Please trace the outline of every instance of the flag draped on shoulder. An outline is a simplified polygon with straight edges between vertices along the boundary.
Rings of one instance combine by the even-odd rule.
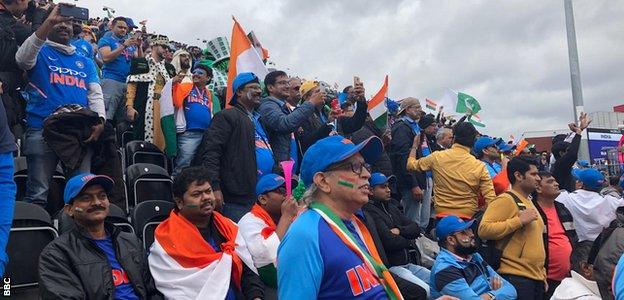
[[[323,204],[318,202],[313,202],[309,207],[316,211],[332,230],[342,241],[349,248],[364,261],[369,270],[379,281],[383,285],[389,299],[394,300],[401,300],[403,298],[395,282],[387,268],[382,263],[370,233],[364,224],[357,217],[353,217],[356,230],[361,240],[366,244],[365,248],[358,242],[350,231],[346,227],[341,219],[333,211]]]
[[[375,124],[379,128],[383,128],[387,125],[388,117],[388,111],[385,102],[386,97],[387,99],[388,85],[388,75],[386,75],[382,86],[379,90],[368,103],[368,111]]]
[[[254,47],[242,28],[235,18],[233,18],[234,22],[231,39],[230,59],[229,63],[228,78],[226,97],[226,106],[229,106],[229,100],[232,96],[234,92],[232,89],[232,82],[237,75],[244,72],[253,72],[258,78],[263,79],[268,74],[268,70],[263,62],[261,57],[255,47]]]
[[[213,213],[213,221],[218,231],[226,241],[220,245],[221,251],[216,251],[202,236],[197,227],[173,210],[168,219],[162,222],[155,231],[155,240],[151,247],[148,259],[151,272],[158,290],[168,299],[224,299],[230,286],[230,280],[233,280],[236,287],[240,288],[243,269],[243,263],[252,270],[257,273],[243,238],[239,233],[238,226],[232,221],[216,212]]]
[[[260,205],[255,204],[249,213],[242,217],[238,224],[241,234],[245,240],[254,263],[257,269],[261,279],[266,285],[275,288],[277,287],[277,279],[276,262],[277,250],[280,244],[280,240],[276,232],[276,224],[267,212]]]

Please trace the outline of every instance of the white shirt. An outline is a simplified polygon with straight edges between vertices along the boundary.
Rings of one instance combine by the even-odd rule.
[[[615,212],[618,206],[624,206],[624,199],[611,196],[610,195],[602,196],[598,193],[580,189],[572,193],[562,190],[560,195],[555,200],[563,204],[570,212],[574,220],[574,226],[578,235],[579,241],[594,241],[604,228],[608,227],[609,223],[616,218]]]
[[[561,283],[554,292],[551,300],[569,300],[573,299],[584,300],[599,300],[601,299],[598,287],[595,281],[590,281],[584,278],[576,272],[571,271],[572,277],[563,279]]]

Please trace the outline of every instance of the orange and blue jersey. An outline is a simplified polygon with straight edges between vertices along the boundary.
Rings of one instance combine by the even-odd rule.
[[[379,280],[360,257],[343,242],[324,219],[315,210],[307,210],[298,217],[291,226],[279,246],[277,257],[278,289],[279,299],[388,299],[385,289]],[[346,226],[356,238],[358,243],[366,249],[365,244],[360,238],[352,222],[343,220]]]
[[[72,54],[66,54],[55,49],[48,45],[44,45],[38,54],[36,63],[34,67],[28,71],[29,83],[26,90],[27,95],[26,119],[28,127],[35,128],[42,128],[44,119],[50,115],[54,110],[63,105],[70,104],[79,104],[88,108],[88,101],[87,96],[90,83],[99,83],[95,66],[92,59],[83,56],[76,53]]]
[[[210,126],[212,115],[211,111],[212,103],[212,98],[211,100],[212,93],[206,88],[200,91],[197,87],[193,87],[184,102],[184,112],[187,125],[187,130],[193,130],[204,131]]]

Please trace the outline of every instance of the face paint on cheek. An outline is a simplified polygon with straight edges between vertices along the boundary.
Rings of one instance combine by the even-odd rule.
[[[194,208],[199,208],[199,205],[191,204],[185,204],[184,207],[193,209]]]
[[[338,179],[338,184],[346,187],[351,188],[353,189],[355,186],[356,185],[352,182],[343,178],[342,177],[339,181]]]

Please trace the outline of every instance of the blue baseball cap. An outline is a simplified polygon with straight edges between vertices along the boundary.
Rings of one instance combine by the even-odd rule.
[[[380,173],[373,173],[370,178],[369,181],[369,183],[371,187],[387,183],[389,179],[384,174]]]
[[[69,204],[80,192],[85,186],[97,184],[102,186],[107,193],[111,191],[114,185],[114,181],[110,177],[103,175],[98,175],[87,173],[82,173],[84,174],[79,174],[71,178],[66,184],[64,191],[64,200],[65,204]]]
[[[316,173],[325,171],[330,165],[344,160],[357,153],[361,154],[367,163],[373,163],[379,158],[383,150],[383,146],[381,140],[375,136],[370,137],[359,144],[355,145],[351,140],[339,135],[334,135],[320,140],[313,144],[305,153],[301,165],[301,172],[300,177],[306,187],[310,186]]]
[[[128,27],[131,28],[138,28],[138,26],[136,26],[133,20],[134,19],[128,18],[130,17],[126,17],[125,19]]]
[[[256,185],[256,196],[264,194],[268,192],[276,189],[285,184],[285,180],[283,177],[276,174],[271,173],[263,176],[258,181]]]
[[[245,72],[238,74],[234,79],[232,85],[232,93],[233,91],[232,97],[230,101],[230,105],[235,105],[237,102],[237,98],[236,91],[241,88],[245,86],[247,84],[252,82],[259,83],[259,79],[258,78],[254,73],[250,72]]]
[[[482,151],[488,147],[492,146],[497,144],[497,140],[485,136],[481,136],[476,140],[474,145],[473,148],[474,152],[478,155],[482,153]]]
[[[454,215],[450,215],[441,219],[436,226],[436,235],[439,240],[444,240],[449,235],[461,231],[465,230],[471,227],[474,221],[475,220],[471,220],[466,222],[462,219]]]
[[[578,160],[577,163],[579,167],[584,168],[590,168],[591,166],[589,162],[590,161],[584,160]]]
[[[604,175],[599,171],[595,169],[589,168],[584,169],[574,169],[571,174],[578,180],[582,182],[584,186],[593,189],[599,189],[604,185],[605,181]]]
[[[502,153],[503,152],[508,152],[513,150],[514,148],[514,146],[507,143],[501,138],[499,138],[496,143],[496,145]]]

